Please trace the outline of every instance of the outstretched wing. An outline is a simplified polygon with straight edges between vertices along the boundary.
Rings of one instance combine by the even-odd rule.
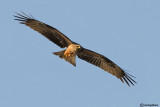
[[[134,77],[133,76],[127,73],[114,63],[110,60],[104,56],[90,50],[82,48],[77,54],[77,56],[81,59],[86,61],[92,64],[101,68],[105,71],[109,72],[110,73],[118,78],[124,83],[123,80],[129,85],[127,86],[131,86],[129,84],[129,81],[133,86],[135,82],[136,83],[136,81],[135,81],[130,77]]]
[[[72,41],[59,31],[57,29],[50,26],[44,23],[37,20],[32,16],[29,16],[24,13],[21,14],[17,13],[17,16],[13,16],[17,18],[15,20],[21,21],[19,22],[22,24],[24,24],[28,26],[36,31],[37,31],[53,42],[62,48],[67,47],[68,47],[68,45],[72,44]]]

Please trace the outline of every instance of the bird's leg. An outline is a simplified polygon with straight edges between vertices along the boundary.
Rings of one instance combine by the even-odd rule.
[[[71,55],[70,51],[66,50],[64,53],[64,54],[66,57],[70,57]]]
[[[68,56],[69,58],[70,54],[69,52],[65,52],[64,54],[67,58]]]
[[[71,46],[69,46],[64,53],[64,54],[66,57],[70,57],[74,56],[75,52]]]
[[[67,57],[71,57],[74,56],[74,52],[66,52],[63,54]]]

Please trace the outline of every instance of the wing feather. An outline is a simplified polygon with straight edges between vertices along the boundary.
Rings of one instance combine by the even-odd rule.
[[[104,56],[90,50],[83,48],[77,53],[77,56],[81,59],[86,61],[92,64],[101,68],[105,71],[109,72],[110,73],[118,78],[124,83],[123,80],[129,85],[127,86],[131,86],[128,84],[130,83],[133,85],[135,85],[133,84],[137,82],[135,81],[130,77],[134,77],[133,76],[127,73],[118,66],[113,62]]]
[[[24,24],[28,26],[34,30],[40,33],[53,42],[62,48],[67,47],[68,47],[68,45],[72,44],[72,41],[62,33],[55,28],[48,25],[35,19],[33,16],[29,16],[22,12],[22,14],[17,13],[17,16],[13,16],[17,18],[15,20],[21,21],[19,22],[22,24]]]

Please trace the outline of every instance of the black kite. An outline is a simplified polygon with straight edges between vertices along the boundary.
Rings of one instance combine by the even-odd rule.
[[[54,54],[58,56],[63,59],[64,59],[73,65],[76,66],[75,60],[76,56],[76,55],[81,59],[86,61],[94,65],[99,67],[105,71],[106,71],[117,77],[119,79],[124,83],[124,80],[130,87],[129,82],[133,85],[137,82],[130,77],[134,77],[133,76],[127,73],[113,62],[104,56],[95,52],[92,51],[84,48],[80,45],[72,41],[62,33],[55,28],[48,25],[35,19],[33,16],[29,16],[22,12],[22,14],[17,13],[16,19],[14,19],[20,21],[21,24],[24,24],[28,26],[36,31],[40,33],[47,38],[62,48],[63,48],[67,47],[68,48],[62,51],[53,53]]]

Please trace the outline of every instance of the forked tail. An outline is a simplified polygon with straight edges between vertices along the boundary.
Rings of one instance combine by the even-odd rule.
[[[73,55],[69,57],[66,57],[64,54],[65,50],[57,52],[55,52],[53,54],[58,56],[63,59],[64,59],[68,62],[72,64],[74,66],[76,66],[75,60],[76,56],[76,54]]]

